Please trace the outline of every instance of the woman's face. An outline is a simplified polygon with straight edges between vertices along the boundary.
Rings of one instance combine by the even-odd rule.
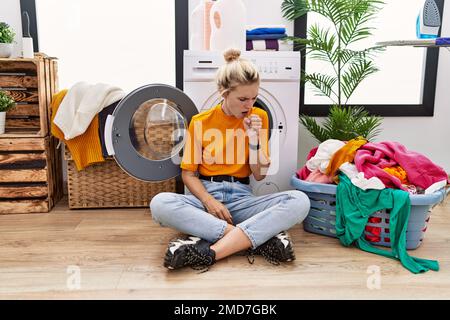
[[[248,116],[257,98],[259,91],[259,83],[256,83],[248,85],[240,85],[232,90],[225,93],[223,97],[224,99],[224,104],[223,108],[226,114],[234,116],[240,119],[244,118]]]

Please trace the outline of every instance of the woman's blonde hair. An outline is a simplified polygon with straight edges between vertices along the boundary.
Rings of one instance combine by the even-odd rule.
[[[248,85],[256,83],[259,83],[260,79],[258,71],[255,65],[246,59],[240,58],[241,54],[241,51],[236,49],[229,49],[224,52],[224,56],[226,64],[221,67],[220,68],[216,76],[216,81],[218,89],[221,95],[232,90],[236,87],[240,85]]]

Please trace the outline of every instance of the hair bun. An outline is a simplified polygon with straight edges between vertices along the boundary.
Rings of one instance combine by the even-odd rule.
[[[237,49],[228,49],[224,54],[225,61],[228,63],[232,62],[239,59],[241,55],[241,51]]]

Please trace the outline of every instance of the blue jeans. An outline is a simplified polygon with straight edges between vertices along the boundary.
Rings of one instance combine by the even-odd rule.
[[[232,216],[233,224],[241,229],[249,238],[254,249],[259,246],[280,232],[290,229],[294,225],[303,221],[309,212],[310,206],[309,198],[302,192],[295,190],[260,196],[253,196],[251,186],[235,182],[213,182],[201,180],[207,191],[217,200],[224,204]],[[150,204],[151,212],[154,220],[162,226],[174,228],[183,233],[199,237],[212,243],[216,242],[223,237],[227,226],[227,222],[216,217],[207,212],[200,200],[191,194],[185,195],[173,193],[160,193],[153,198]]]

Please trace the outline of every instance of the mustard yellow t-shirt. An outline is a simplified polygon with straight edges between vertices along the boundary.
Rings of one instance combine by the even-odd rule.
[[[240,178],[251,176],[249,161],[249,155],[248,138],[245,133],[243,119],[239,119],[235,117],[226,115],[223,111],[220,103],[219,105],[207,111],[201,113],[193,117],[190,123],[181,166],[182,170],[197,171],[204,176],[228,175]],[[261,146],[267,155],[269,154],[268,149],[269,125],[268,116],[265,111],[253,106],[251,114],[260,116],[262,120],[261,141],[264,141]]]

